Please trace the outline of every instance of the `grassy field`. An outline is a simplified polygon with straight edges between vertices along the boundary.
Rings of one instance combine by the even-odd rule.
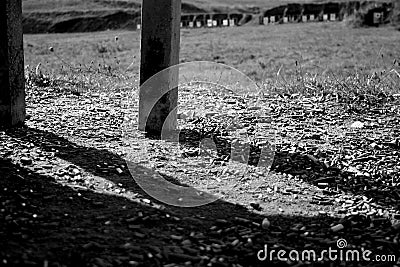
[[[203,60],[223,63],[234,67],[260,82],[273,82],[279,80],[294,80],[306,76],[318,77],[323,80],[329,77],[339,77],[340,79],[355,75],[370,75],[374,72],[389,71],[397,68],[395,61],[399,62],[400,56],[400,32],[389,27],[383,28],[351,28],[342,23],[311,23],[307,24],[278,25],[274,26],[248,26],[233,28],[182,30],[181,39],[181,62],[188,62],[198,60]],[[71,34],[25,35],[25,61],[33,68],[41,62],[41,69],[46,73],[56,75],[76,75],[76,79],[91,79],[90,72],[81,70],[101,68],[121,76],[127,76],[130,83],[136,83],[138,74],[140,38],[140,32],[136,31],[109,31],[93,33]],[[394,79],[398,78],[393,71],[389,76]],[[54,52],[49,51],[49,47],[53,47]],[[71,65],[76,71],[71,72]]]

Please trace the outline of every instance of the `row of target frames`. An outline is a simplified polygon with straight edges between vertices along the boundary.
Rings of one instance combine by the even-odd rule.
[[[227,27],[238,26],[237,20],[233,19],[226,19],[221,21],[209,19],[204,23],[201,21],[191,21],[181,22],[180,27],[183,28],[195,28],[210,27],[208,28],[215,27]],[[282,23],[297,22],[300,21],[294,17],[296,16],[287,16],[280,18],[277,16],[270,16],[268,17],[263,17],[259,24],[267,25],[269,24]],[[324,21],[336,21],[337,19],[336,14],[323,14],[320,20],[317,16],[311,15],[307,16],[305,15],[301,17],[301,22]],[[141,24],[137,24],[137,29],[140,30],[141,28]]]
[[[322,14],[322,16],[318,16],[311,14],[311,15],[293,16],[285,16],[281,17],[275,16],[264,17],[260,20],[260,24],[266,25],[271,24],[280,23],[301,22],[306,22],[327,21],[335,21],[338,19],[335,13],[331,13],[333,14]]]
[[[219,21],[220,20],[214,20],[210,19],[205,22],[201,21],[185,21],[180,23],[180,27],[183,28],[198,28],[209,27],[207,28],[216,27],[229,27],[238,26],[237,20],[235,19],[227,19]],[[137,24],[137,29],[140,30],[141,28],[141,24]]]
[[[323,14],[322,16],[308,15],[302,15],[300,21],[298,16],[282,16],[284,17],[274,16],[264,17],[260,20],[260,24],[266,25],[271,24],[280,23],[299,22],[299,21],[303,22],[324,21],[337,21],[337,15],[333,13],[331,14]],[[208,19],[205,21],[200,20],[194,21],[183,21],[179,24],[181,28],[198,28],[207,27],[211,28],[212,27],[227,27],[238,26],[238,22],[237,19],[228,19],[218,20]],[[137,24],[137,29],[140,30],[141,28],[141,24]]]

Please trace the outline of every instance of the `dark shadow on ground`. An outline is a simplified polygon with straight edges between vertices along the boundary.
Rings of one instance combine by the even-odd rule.
[[[393,185],[391,186],[386,183],[379,177],[370,177],[362,175],[358,176],[353,173],[350,173],[336,167],[329,167],[324,164],[311,155],[298,152],[297,153],[277,152],[275,158],[272,168],[273,171],[297,176],[310,183],[316,185],[321,185],[321,188],[327,188],[328,190],[339,191],[365,196],[372,200],[372,201],[380,204],[383,206],[393,208],[400,212],[400,187]]]
[[[337,237],[345,237],[349,243],[357,245],[363,242],[372,242],[376,245],[375,237],[363,228],[370,223],[361,217],[353,218],[343,222],[348,228],[339,235],[324,235],[325,231],[336,219],[328,217],[270,216],[271,227],[266,231],[254,222],[261,222],[261,217],[239,206],[221,201],[199,208],[182,209],[169,207],[165,210],[157,209],[120,196],[104,194],[63,185],[51,177],[41,175],[13,164],[9,160],[0,159],[0,174],[1,202],[0,231],[0,254],[3,265],[10,266],[164,266],[169,263],[177,263],[170,266],[232,266],[237,263],[243,266],[303,266],[285,262],[262,262],[257,259],[257,253],[267,245],[276,249],[314,249],[318,251],[335,246]],[[398,251],[398,246],[383,244],[373,252],[379,253]],[[307,236],[296,225],[301,223],[311,229],[314,224],[315,234]],[[326,266],[327,262],[304,266]],[[329,265],[337,266],[339,262]],[[384,230],[387,225],[381,225]]]
[[[314,157],[300,152],[294,153],[276,151],[271,169],[273,171],[301,177],[305,181],[315,185],[322,183],[328,184],[329,189],[339,189],[346,192],[364,195],[385,206],[394,208],[400,211],[400,188],[389,188],[381,180],[376,177],[352,177],[351,174],[344,172],[340,169],[333,167],[328,167]],[[128,175],[120,175],[114,171],[113,173],[107,166],[102,166],[101,162],[117,165],[126,165],[126,161],[114,153],[104,149],[99,149],[80,146],[52,133],[35,129],[25,127],[18,130],[9,132],[10,135],[21,140],[29,141],[41,147],[45,151],[57,151],[56,156],[80,167],[93,174],[114,182],[123,184],[127,189],[135,192],[139,189],[133,179]],[[185,130],[181,131],[178,138],[180,143],[192,147],[199,147],[200,141],[211,137],[216,145],[218,153],[218,157],[221,161],[230,159],[232,144],[223,137],[223,133],[210,135],[211,129],[207,132],[199,132],[196,130]],[[252,144],[247,147],[250,151],[245,153],[251,155],[248,159],[249,164],[256,165],[259,161],[261,151],[261,147]],[[170,176],[163,175],[165,179],[177,185],[188,186]],[[239,157],[233,160],[242,161]],[[234,145],[236,150],[238,145]],[[245,143],[242,147],[246,147]]]
[[[274,157],[271,166],[271,171],[297,176],[309,183],[316,185],[320,184],[330,190],[340,190],[355,194],[363,195],[382,205],[394,208],[400,212],[400,188],[394,186],[390,187],[377,177],[358,176],[356,177],[352,174],[333,166],[327,166],[315,157],[311,155],[300,152],[294,152],[272,151],[271,147],[254,144],[238,143],[232,144],[229,138],[224,138],[228,135],[222,131],[212,129],[207,132],[190,129],[185,129],[180,131],[179,138],[174,138],[184,145],[194,148],[199,148],[200,142],[206,138],[211,138],[217,150],[217,157],[219,161],[227,161],[231,160],[251,165],[256,166],[263,160],[266,162],[270,160],[263,157]],[[234,151],[243,151],[239,154],[247,155],[243,160],[240,156],[232,158]],[[187,156],[198,156],[198,152]],[[208,149],[214,149],[211,145]]]
[[[0,238],[7,241],[0,244],[0,253],[3,263],[13,266],[19,265],[44,266],[45,259],[52,266],[135,266],[134,260],[145,266],[161,266],[173,262],[181,266],[187,261],[189,266],[230,266],[234,263],[238,263],[242,266],[263,266],[272,264],[257,260],[256,254],[266,244],[280,248],[305,248],[320,250],[334,245],[338,237],[344,237],[351,244],[357,245],[364,243],[374,248],[376,253],[399,251],[399,245],[382,237],[395,234],[386,221],[371,228],[369,219],[362,216],[355,216],[341,220],[325,216],[311,217],[277,215],[268,217],[272,225],[266,231],[260,227],[263,217],[241,206],[220,200],[208,205],[195,208],[182,208],[147,205],[143,202],[138,202],[135,195],[123,197],[104,191],[95,192],[73,184],[64,183],[55,177],[46,176],[16,165],[5,159],[0,159],[0,185],[1,195]],[[124,160],[112,152],[80,146],[54,134],[29,128],[23,128],[6,132],[11,136],[20,140],[29,141],[39,146],[45,151],[54,151],[56,156],[80,167],[93,174],[113,182],[123,184],[125,189],[139,194],[146,195],[136,184],[128,173],[120,175],[98,167],[100,161],[116,164],[124,164]],[[330,226],[340,222],[346,226],[344,232],[334,233],[329,231]],[[295,265],[276,261],[276,266]],[[298,224],[306,226],[306,230],[299,229]]]

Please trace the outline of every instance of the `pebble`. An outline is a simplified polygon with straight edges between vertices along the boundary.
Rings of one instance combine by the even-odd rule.
[[[331,227],[331,229],[333,232],[337,232],[342,230],[344,229],[344,225],[342,224],[338,224],[336,225]]]
[[[171,237],[171,239],[179,241],[183,239],[183,237],[182,236],[174,235],[169,236]]]
[[[268,229],[269,228],[271,223],[270,222],[267,218],[264,218],[261,225],[263,229]]]
[[[74,168],[71,172],[72,172],[72,175],[76,176],[80,174],[81,173],[79,169]]]
[[[363,128],[364,127],[364,123],[363,123],[359,121],[356,121],[349,126],[352,128]]]
[[[181,242],[183,243],[180,243],[184,246],[188,246],[192,244],[192,242],[188,239],[185,240]]]
[[[249,111],[258,110],[263,109],[261,107],[257,106],[253,106],[248,108]]]
[[[21,158],[20,160],[23,165],[31,165],[32,163],[32,159],[28,157],[21,157]]]
[[[230,245],[234,246],[238,245],[240,241],[238,240],[240,239],[236,239],[230,243],[232,244]]]
[[[142,199],[143,202],[147,204],[150,204],[151,202],[151,200],[147,199],[143,198],[145,199]]]

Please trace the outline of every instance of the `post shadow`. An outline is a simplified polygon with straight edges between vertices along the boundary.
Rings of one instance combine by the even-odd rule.
[[[338,234],[330,233],[325,237],[301,238],[299,229],[293,230],[296,224],[301,223],[307,227],[317,225],[317,234],[326,232],[332,223],[338,223],[339,219],[326,216],[307,217],[303,216],[291,216],[280,214],[267,216],[272,225],[266,231],[259,226],[264,217],[241,206],[220,200],[205,206],[194,208],[180,208],[168,206],[164,208],[156,208],[136,201],[135,197],[129,198],[61,184],[56,178],[40,174],[17,165],[6,159],[0,159],[0,181],[1,195],[0,238],[7,241],[0,244],[0,256],[11,265],[42,265],[46,259],[51,266],[63,265],[70,266],[126,266],[132,260],[139,262],[139,266],[159,266],[173,262],[179,264],[189,261],[195,266],[205,266],[214,257],[228,259],[217,266],[227,266],[231,263],[238,263],[244,266],[265,266],[267,262],[260,262],[255,254],[266,245],[289,249],[302,249],[306,246],[319,250],[334,245],[336,235],[345,237],[350,244],[359,244],[376,238],[363,229],[369,228],[371,222],[368,218],[360,216],[341,222],[346,225],[345,231]],[[119,163],[124,161],[112,152],[80,146],[52,133],[29,128],[8,130],[7,134],[17,139],[32,142],[41,147],[44,151],[59,150],[55,155],[92,173],[114,182],[122,182],[128,190],[142,193],[132,178],[103,173],[91,168],[101,159],[109,159]],[[400,250],[397,243],[380,244],[386,253]],[[272,266],[291,266],[292,263],[276,261],[267,263]],[[382,228],[386,232],[395,231],[383,222]],[[242,242],[240,246],[231,245],[237,239]],[[191,232],[201,234],[198,238],[190,235]],[[186,246],[181,243],[187,239],[191,245]],[[324,266],[322,263],[308,266]],[[251,243],[246,242],[251,238]]]
[[[122,183],[125,189],[137,193],[147,195],[137,184],[133,178],[126,172],[122,175],[115,172],[104,172],[97,166],[100,160],[111,164],[127,166],[125,160],[116,154],[105,149],[98,149],[91,147],[81,146],[70,141],[53,133],[27,127],[7,130],[7,133],[12,137],[31,142],[41,147],[45,151],[53,151],[57,150],[56,156],[73,164],[82,168],[88,172],[117,184]],[[398,198],[396,191],[390,192],[379,190],[379,184],[372,181],[364,180],[362,185],[370,187],[378,186],[377,190],[367,190],[364,192],[359,192],[360,185],[349,183],[348,179],[343,179],[350,175],[337,168],[333,167],[326,167],[322,162],[314,161],[307,155],[300,153],[293,153],[276,151],[271,171],[293,175],[302,175],[304,181],[315,185],[321,182],[329,184],[331,189],[335,189],[339,185],[345,187],[344,191],[348,193],[355,193],[367,196],[374,201],[383,203],[389,195],[394,199]],[[181,144],[198,147],[200,140],[205,136],[201,133],[191,131],[183,131],[179,138]],[[216,141],[216,143],[220,142],[218,152],[220,158],[229,158],[231,144],[225,140]],[[168,181],[177,185],[188,186],[173,177],[163,174],[162,176]],[[256,153],[249,157],[249,163],[254,164],[258,162],[260,154]],[[385,205],[400,210],[399,201]],[[261,152],[258,146],[252,146],[251,149],[256,152]],[[155,171],[148,169],[150,175]]]

